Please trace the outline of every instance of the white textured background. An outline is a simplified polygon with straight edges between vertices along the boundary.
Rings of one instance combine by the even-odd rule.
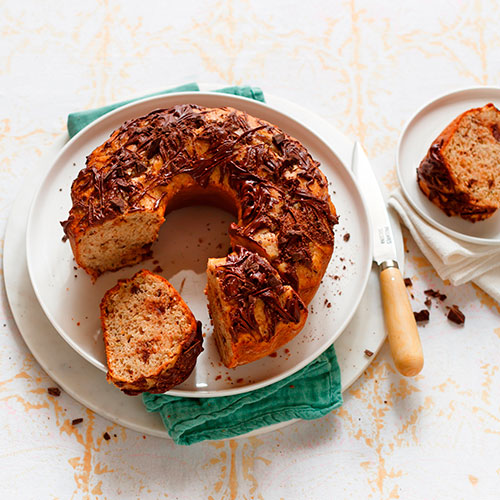
[[[260,85],[266,91],[309,107],[351,137],[359,137],[373,161],[381,182],[389,189],[396,186],[394,163],[395,144],[402,126],[415,109],[434,96],[459,87],[500,82],[500,7],[495,0],[315,1],[79,1],[0,1],[0,234],[4,234],[9,209],[25,177],[36,166],[40,156],[64,130],[67,113],[161,90],[190,80]],[[340,498],[367,499],[500,499],[500,308],[487,295],[470,285],[454,288],[442,282],[409,239],[407,273],[414,282],[414,309],[423,308],[423,290],[434,287],[447,294],[449,303],[460,305],[467,317],[464,329],[449,323],[442,312],[433,308],[429,324],[421,330],[426,359],[425,369],[417,379],[405,380],[394,372],[386,345],[365,374],[350,388],[343,408],[316,422],[301,422],[283,430],[256,438],[179,447],[168,441],[139,435],[100,418],[67,396],[49,397],[45,388],[54,385],[29,354],[12,319],[3,290],[0,299],[0,497],[7,499],[83,498],[278,499]],[[82,416],[84,423],[72,428],[70,420]],[[106,430],[113,438],[107,442],[102,437]]]

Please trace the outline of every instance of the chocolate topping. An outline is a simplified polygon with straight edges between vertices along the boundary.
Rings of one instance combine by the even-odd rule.
[[[261,335],[264,340],[269,341],[273,336],[277,322],[294,323],[299,323],[301,319],[301,314],[306,308],[299,296],[294,292],[285,300],[282,295],[286,292],[285,287],[278,274],[266,260],[255,253],[249,251],[242,247],[238,247],[227,258],[226,263],[219,267],[216,274],[223,292],[227,299],[235,303],[232,313],[232,322],[231,334],[236,341],[240,333],[251,333],[255,335]],[[264,310],[267,320],[267,328],[259,328],[256,316],[256,303],[259,298],[264,304]]]
[[[259,246],[256,237],[263,229],[277,235],[279,255],[273,261],[274,268],[285,262],[283,275],[297,290],[297,277],[295,271],[298,262],[310,269],[312,265],[311,244],[333,246],[333,226],[338,222],[327,192],[327,183],[318,166],[301,144],[270,124],[256,119],[250,124],[248,115],[226,108],[216,110],[188,104],[151,112],[146,116],[126,122],[122,127],[113,133],[110,139],[87,158],[87,166],[79,174],[72,187],[73,208],[67,221],[61,223],[66,234],[74,236],[77,229],[85,230],[88,226],[95,225],[124,214],[145,209],[143,204],[148,198],[155,201],[155,209],[161,205],[167,187],[177,175],[189,174],[201,188],[229,189],[239,204],[239,221],[230,227],[230,234]]]

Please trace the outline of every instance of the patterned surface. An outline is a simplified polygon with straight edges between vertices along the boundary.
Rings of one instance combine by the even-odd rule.
[[[15,193],[46,147],[64,131],[66,114],[71,111],[93,107],[192,80],[258,84],[268,91],[310,107],[346,133],[361,138],[384,185],[391,190],[396,184],[393,157],[399,130],[411,113],[428,99],[454,88],[497,83],[500,9],[494,0],[377,2],[367,0],[299,2],[265,1],[34,2],[1,2],[0,31],[0,222],[2,235]],[[435,288],[448,295],[447,303],[460,305],[467,317],[465,328],[448,323],[443,304],[433,304],[430,324],[420,329],[427,361],[422,375],[408,381],[394,372],[386,346],[346,396],[343,408],[316,422],[302,422],[275,433],[249,439],[178,447],[167,441],[143,436],[109,423],[66,396],[52,397],[45,390],[53,384],[27,350],[15,326],[2,290],[0,305],[0,488],[3,498],[195,498],[219,499],[344,498],[422,499],[498,498],[500,475],[500,370],[500,307],[471,284],[455,288],[441,282],[411,240],[407,240],[408,274],[413,280],[414,309],[424,308],[424,289]],[[70,420],[81,417],[83,422],[72,427]]]

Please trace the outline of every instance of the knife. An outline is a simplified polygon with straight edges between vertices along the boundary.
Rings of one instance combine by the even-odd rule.
[[[385,202],[375,176],[368,159],[360,144],[356,142],[354,147],[352,161],[352,169],[368,208],[370,221],[373,229],[373,260],[379,265],[381,293],[386,329],[393,359],[396,367],[403,376],[415,376],[420,372],[423,366],[423,353],[415,319],[409,300],[407,292],[397,261],[397,257],[393,235]]]

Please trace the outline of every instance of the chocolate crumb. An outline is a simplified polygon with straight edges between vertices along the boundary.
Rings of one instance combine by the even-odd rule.
[[[277,356],[277,352],[274,352],[269,355],[269,356],[273,358],[276,358]]]
[[[449,307],[449,311],[447,316],[448,320],[449,320],[459,325],[463,325],[465,322],[465,316],[462,311],[461,311],[457,305],[451,305],[453,306]]]
[[[107,441],[111,439],[111,437],[108,432],[106,432],[103,434],[103,438]]]
[[[496,140],[500,142],[500,132],[498,127],[496,123],[492,125],[491,129],[492,133]]]
[[[242,378],[238,378],[236,381],[236,383],[242,383],[244,379]]]
[[[412,280],[409,278],[404,278],[404,283],[406,287],[412,287],[413,285]]]
[[[424,302],[425,305],[430,309],[432,305],[432,300],[429,298],[427,298]]]
[[[416,322],[425,322],[429,321],[430,314],[429,311],[425,309],[418,312],[413,312]]]
[[[367,357],[372,357],[374,353],[371,351],[367,349],[366,350],[365,348],[364,353]]]
[[[164,272],[163,271],[162,267],[158,265],[159,266],[156,266],[153,270],[153,272],[158,273]]]
[[[446,300],[447,296],[446,295],[439,292],[438,290],[429,289],[424,291],[424,294],[430,297],[437,298],[442,301]]]
[[[157,260],[153,260],[152,264],[154,265],[158,265],[159,263],[159,261]]]
[[[281,150],[281,145],[283,142],[285,138],[284,134],[277,134],[273,136],[272,141],[275,146],[279,149]]]
[[[61,394],[61,390],[57,387],[49,387],[47,390],[48,394],[55,397],[59,397]]]
[[[347,242],[350,240],[350,233],[346,233],[347,234],[344,234],[343,239],[346,243]]]
[[[79,424],[83,422],[83,418],[77,418],[72,420],[71,425],[74,426]]]

